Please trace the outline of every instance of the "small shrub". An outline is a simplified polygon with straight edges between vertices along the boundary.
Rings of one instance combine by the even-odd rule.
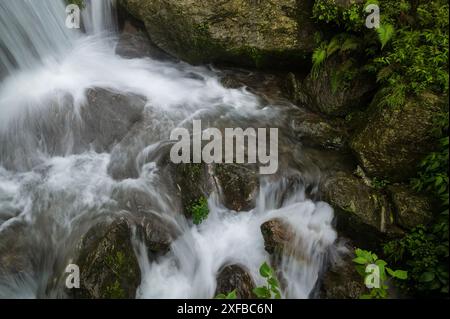
[[[265,278],[267,282],[266,286],[257,287],[253,289],[253,293],[260,299],[281,299],[280,286],[278,281],[274,274],[274,270],[265,262],[261,266],[259,271],[260,271],[261,276]]]
[[[355,249],[356,258],[353,259],[353,261],[356,265],[356,269],[359,274],[364,278],[364,282],[366,285],[368,280],[371,273],[366,273],[366,269],[368,265],[376,265],[379,270],[379,276],[380,282],[378,287],[371,288],[369,294],[364,294],[359,297],[362,299],[384,299],[388,298],[388,287],[387,283],[390,278],[393,278],[401,280],[405,280],[408,276],[406,271],[402,270],[393,270],[387,266],[387,262],[381,259],[379,259],[377,255],[369,251],[364,250],[360,249]]]
[[[207,199],[206,197],[202,197],[190,207],[190,212],[192,215],[193,220],[194,224],[198,225],[200,224],[208,217],[209,211]]]

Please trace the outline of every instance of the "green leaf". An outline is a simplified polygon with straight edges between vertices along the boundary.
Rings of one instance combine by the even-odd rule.
[[[274,277],[272,277],[268,279],[268,283],[271,287],[272,290],[277,289],[279,288],[279,284],[278,280]]]
[[[226,299],[237,299],[237,296],[236,289],[235,289],[226,296]]]
[[[270,299],[271,295],[271,294],[267,287],[257,287],[253,289],[253,292],[258,298],[263,299]]]
[[[269,278],[272,274],[272,270],[270,266],[265,262],[261,265],[260,270],[260,272],[261,276],[265,278]]]
[[[430,282],[434,280],[435,276],[436,275],[432,272],[426,272],[422,273],[422,274],[419,279],[420,282]]]
[[[363,257],[358,257],[354,259],[353,258],[353,262],[355,262],[355,263],[363,265],[368,263],[368,261]]]
[[[394,277],[401,280],[406,280],[408,276],[407,273],[407,271],[401,270],[396,270],[393,275],[393,277]]]

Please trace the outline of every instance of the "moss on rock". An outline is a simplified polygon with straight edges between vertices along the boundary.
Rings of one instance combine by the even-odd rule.
[[[274,2],[270,1],[229,0],[223,1],[161,0],[120,0],[121,5],[136,18],[143,21],[152,40],[161,48],[167,52],[191,63],[228,62],[249,66],[262,67],[266,65],[297,63],[313,50],[313,35],[315,30],[311,20],[312,1],[283,0]]]
[[[384,105],[381,90],[369,109],[367,123],[352,139],[351,146],[359,161],[368,175],[396,182],[404,181],[411,177],[415,176],[417,167],[422,158],[432,149],[434,137],[433,132],[435,115],[440,112],[441,98],[431,93],[425,93],[418,97],[409,97],[406,102],[395,107]]]

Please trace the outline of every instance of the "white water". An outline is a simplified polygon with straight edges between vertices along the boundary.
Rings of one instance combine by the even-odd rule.
[[[263,180],[256,208],[249,212],[233,213],[222,206],[218,190],[209,198],[210,216],[199,227],[184,219],[163,169],[147,158],[157,158],[162,149],[157,146],[166,141],[172,128],[187,123],[193,118],[207,118],[211,124],[244,126],[256,123],[276,125],[277,112],[275,106],[263,104],[259,98],[244,89],[227,89],[222,86],[216,73],[204,67],[193,67],[183,63],[162,62],[151,59],[125,59],[116,55],[112,34],[116,29],[112,1],[90,0],[83,16],[86,34],[64,28],[64,1],[47,0],[37,1],[18,0],[0,3],[0,72],[5,74],[0,86],[0,236],[16,236],[20,248],[15,253],[24,259],[24,271],[0,271],[0,297],[62,297],[61,290],[47,290],[48,280],[70,260],[80,236],[104,215],[119,213],[114,195],[117,190],[140,190],[152,199],[152,210],[174,224],[183,233],[173,244],[168,255],[152,263],[142,250],[139,259],[143,277],[136,296],[143,298],[210,298],[214,296],[217,272],[224,264],[237,263],[247,268],[256,282],[262,283],[258,273],[259,264],[268,259],[259,226],[273,217],[281,217],[295,229],[297,246],[305,258],[284,258],[281,271],[288,284],[282,295],[289,298],[307,298],[316,284],[320,271],[333,250],[337,234],[330,225],[334,214],[328,204],[307,199],[301,182],[295,192],[288,188],[287,177],[302,174],[294,169],[283,168],[275,179]],[[137,154],[133,154],[140,177],[116,181],[109,175],[108,168],[114,156],[126,159],[131,154],[123,151],[124,145],[114,145],[110,153],[97,153],[87,146],[79,146],[83,151],[74,152],[76,141],[73,133],[81,120],[79,115],[83,108],[89,107],[86,93],[91,88],[102,88],[116,93],[140,95],[147,100],[145,110],[155,120],[145,129],[153,135],[139,140]],[[49,137],[43,132],[45,125],[63,129],[61,135]],[[52,139],[59,139],[63,149],[51,148]],[[26,225],[18,234],[13,227],[19,223]]]

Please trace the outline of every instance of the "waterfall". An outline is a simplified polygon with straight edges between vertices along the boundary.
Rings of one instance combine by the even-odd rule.
[[[220,199],[220,190],[215,190],[209,198],[210,215],[202,225],[192,225],[174,203],[180,200],[171,190],[174,183],[164,166],[155,159],[166,156],[170,131],[175,127],[186,126],[195,118],[203,118],[212,127],[242,127],[253,125],[282,127],[286,124],[279,118],[284,106],[269,102],[243,88],[228,89],[221,84],[218,72],[209,68],[145,58],[126,59],[116,54],[111,35],[118,36],[114,1],[88,0],[82,15],[83,30],[71,30],[65,27],[65,3],[61,0],[16,0],[0,2],[0,75],[0,146],[0,260],[9,260],[7,243],[14,246],[14,259],[20,263],[20,271],[0,264],[0,297],[66,297],[60,286],[49,289],[48,284],[72,258],[81,237],[97,221],[120,212],[115,194],[124,190],[138,190],[151,199],[152,211],[172,221],[183,234],[172,243],[171,252],[158,261],[152,261],[143,253],[138,256],[143,279],[136,295],[142,298],[211,298],[214,294],[217,273],[224,264],[235,262],[244,265],[258,284],[262,283],[258,270],[259,264],[268,259],[259,225],[273,218],[281,218],[294,229],[298,246],[306,257],[302,259],[286,257],[279,268],[288,284],[283,291],[284,298],[308,298],[330,253],[334,250],[337,235],[332,226],[333,212],[328,204],[307,198],[303,178],[304,173],[287,161],[276,176],[270,179],[261,178],[261,188],[256,207],[246,212],[237,213],[225,208]],[[113,179],[111,171],[117,167],[135,169],[137,173],[127,175],[125,179]],[[292,153],[295,149],[286,137],[280,143],[282,148]],[[136,122],[132,114],[137,114],[143,123],[140,129],[124,125]],[[299,182],[295,189],[286,181],[294,176]]]
[[[44,63],[50,60],[57,61],[69,51],[75,34],[70,29],[66,28],[64,22],[66,18],[64,0],[46,1],[21,0],[19,1],[2,1],[0,4],[0,74],[10,73],[16,70],[30,69],[40,63]]]
[[[116,11],[115,9],[116,5],[115,1],[109,0],[91,0],[86,3],[86,7],[83,13],[83,20],[86,30],[89,34],[112,33],[117,31],[117,22]]]

